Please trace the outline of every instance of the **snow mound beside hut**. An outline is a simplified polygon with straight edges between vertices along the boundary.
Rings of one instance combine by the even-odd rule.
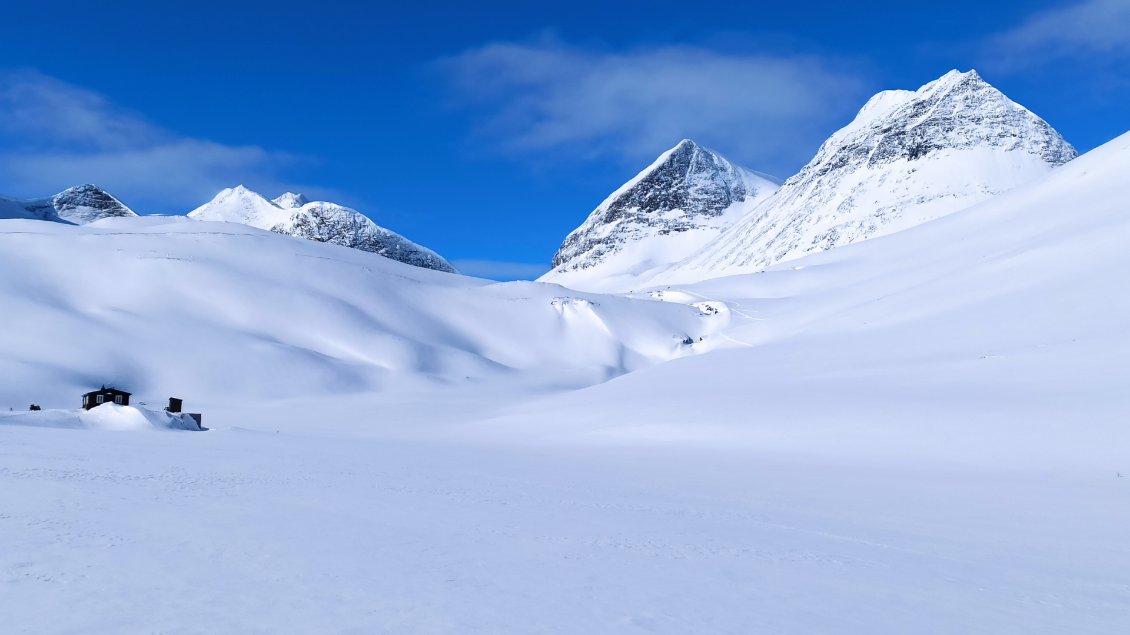
[[[106,403],[89,410],[65,410],[61,409],[10,413],[0,413],[0,424],[58,428],[79,428],[122,431],[165,429],[198,431],[202,429],[191,417],[184,413],[171,413],[164,411],[155,411],[110,403]]]

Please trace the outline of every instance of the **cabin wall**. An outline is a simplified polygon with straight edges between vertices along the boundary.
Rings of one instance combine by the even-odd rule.
[[[98,395],[103,395],[103,403],[115,403],[115,397],[120,396],[121,401],[120,405],[129,405],[130,395],[121,393],[114,393],[107,391],[97,391],[99,392],[83,395],[83,408],[89,410],[100,405],[97,400]],[[85,400],[89,396],[89,403]]]

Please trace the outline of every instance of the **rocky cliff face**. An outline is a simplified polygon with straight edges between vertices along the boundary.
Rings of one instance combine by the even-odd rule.
[[[0,199],[0,217],[24,218],[82,225],[106,218],[138,216],[138,215],[107,192],[94,185],[89,184],[70,188],[50,198],[26,200]]]
[[[356,211],[336,204],[324,202],[310,202],[302,205],[288,222],[271,227],[271,231],[313,240],[341,245],[378,254],[411,265],[453,273],[457,270],[436,253],[376,224]]]
[[[376,224],[364,215],[350,208],[333,203],[319,201],[311,202],[302,194],[286,193],[272,201],[242,186],[222,190],[212,201],[189,213],[189,217],[199,220],[235,222],[287,235],[344,246],[374,253],[411,265],[448,272],[456,272],[455,268],[436,253]]]
[[[88,184],[82,186],[70,188],[58,194],[51,199],[54,208],[58,216],[63,219],[76,224],[85,224],[106,218],[117,217],[132,217],[138,215],[123,204],[117,199],[105,191],[93,185]]]
[[[1050,125],[985,82],[975,71],[953,71],[915,91],[885,91],[872,98],[849,125],[832,135],[803,169],[722,236],[654,280],[658,282],[681,281],[754,271],[811,253],[898,231],[949,214],[1045,175],[1051,169],[1074,158],[1077,153]]]
[[[776,189],[777,183],[768,177],[746,170],[690,140],[684,140],[658,158],[654,163],[612,194],[591,213],[582,225],[568,235],[552,260],[553,270],[541,279],[588,289],[606,289],[650,269],[676,262],[716,236],[755,204]]]

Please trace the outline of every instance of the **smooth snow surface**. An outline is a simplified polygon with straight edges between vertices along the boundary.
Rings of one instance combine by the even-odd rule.
[[[105,430],[140,430],[163,429],[201,431],[195,421],[183,413],[174,414],[159,410],[106,403],[88,410],[51,410],[20,412],[0,412],[0,425],[18,425],[55,428],[83,428]]]
[[[33,221],[0,221],[0,292],[6,311],[0,337],[0,403],[74,409],[82,389],[105,382],[132,389],[140,405],[176,395],[204,413],[209,432],[104,431],[27,425],[32,413],[0,416],[0,623],[15,633],[458,633],[1121,634],[1130,628],[1130,477],[1130,340],[1130,251],[1125,179],[1130,167],[1129,133],[1025,186],[915,228],[778,265],[762,273],[641,291],[636,299],[573,292],[539,283],[496,285],[402,265],[369,254],[220,223],[133,223],[124,218],[81,228]]]
[[[557,388],[586,386],[641,367],[693,352],[682,340],[712,333],[717,323],[691,307],[579,293],[554,285],[523,282],[493,283],[409,266],[370,253],[261,231],[240,224],[145,217],[109,220],[82,227],[35,221],[0,221],[0,271],[20,274],[0,276],[0,297],[5,298],[5,327],[0,332],[0,377],[16,378],[0,384],[0,404],[32,400],[46,407],[78,406],[75,396],[101,384],[124,386],[157,402],[180,392],[228,401],[387,389],[402,384],[460,385],[488,380]]]

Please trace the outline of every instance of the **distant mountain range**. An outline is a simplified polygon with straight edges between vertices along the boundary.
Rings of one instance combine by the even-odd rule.
[[[234,222],[305,239],[340,245],[378,254],[411,265],[452,273],[457,270],[437,253],[380,226],[356,210],[330,202],[310,201],[302,194],[285,193],[272,201],[242,186],[222,190],[215,198],[188,214],[190,218],[203,221]],[[83,225],[109,218],[134,217],[139,216],[116,198],[94,184],[70,188],[50,198],[28,200],[0,198],[0,218],[36,220],[78,225]]]
[[[891,90],[878,93],[865,104],[854,120],[827,139],[809,163],[784,183],[740,166],[686,138],[610,195],[562,243],[542,280],[589,291],[623,291],[753,272],[809,254],[897,232],[952,213],[1039,178],[1077,156],[1076,150],[1049,124],[987,83],[976,71],[952,71],[914,91]],[[355,209],[289,192],[271,200],[242,186],[226,189],[187,215],[194,220],[239,223],[282,234],[364,250],[419,267],[453,273],[456,268],[435,252],[377,224]],[[80,225],[103,219],[138,215],[113,196],[94,185],[82,185],[41,200],[0,199],[0,218],[30,219]]]

